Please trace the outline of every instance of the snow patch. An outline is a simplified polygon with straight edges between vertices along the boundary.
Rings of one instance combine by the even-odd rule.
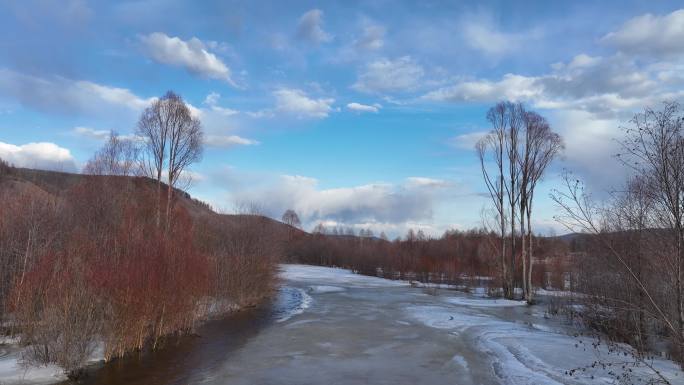
[[[294,264],[283,264],[281,267],[280,277],[283,279],[307,283],[315,283],[338,284],[346,287],[359,288],[401,287],[409,286],[409,283],[405,281],[394,281],[380,278],[361,275],[355,273],[350,270],[346,269]]]
[[[345,289],[341,287],[336,286],[318,285],[314,285],[309,287],[308,292],[310,293],[321,294],[330,293],[341,292],[345,291]]]
[[[517,301],[504,299],[482,298],[458,297],[450,297],[445,299],[445,301],[455,305],[463,306],[478,307],[499,307],[520,306],[524,306],[527,304],[522,301]]]
[[[21,352],[17,351],[11,353],[0,348],[0,384],[6,385],[21,384],[44,384],[62,381],[66,379],[63,369],[56,365],[38,366],[32,366],[24,365],[21,361]]]

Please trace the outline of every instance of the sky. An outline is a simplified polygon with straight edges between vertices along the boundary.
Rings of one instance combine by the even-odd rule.
[[[373,230],[397,237],[412,228],[437,237],[447,229],[465,229],[482,226],[482,213],[489,203],[473,145],[489,128],[485,112],[499,100],[519,101],[546,117],[565,142],[564,154],[550,167],[536,194],[535,230],[542,233],[563,233],[564,228],[553,220],[557,211],[548,196],[565,168],[580,176],[594,193],[601,194],[622,184],[626,173],[614,159],[622,129],[635,112],[667,101],[684,99],[684,10],[678,1],[478,1],[355,1],[333,2],[289,1],[260,2],[143,0],[110,2],[29,0],[0,2],[0,157],[18,166],[78,172],[113,129],[121,135],[133,135],[141,110],[170,89],[180,94],[202,123],[206,141],[203,159],[192,166],[189,193],[227,214],[248,204],[277,219],[288,209],[295,209],[308,231],[318,223]]]

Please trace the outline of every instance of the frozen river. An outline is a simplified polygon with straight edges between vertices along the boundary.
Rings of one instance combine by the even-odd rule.
[[[283,265],[283,286],[275,303],[270,307],[242,313],[223,321],[210,322],[199,330],[199,336],[188,338],[159,352],[115,362],[93,372],[84,382],[95,384],[348,384],[603,384],[616,383],[608,371],[623,371],[618,364],[607,370],[595,368],[568,376],[565,371],[592,364],[597,359],[616,362],[625,359],[608,355],[604,350],[591,347],[592,339],[572,337],[573,331],[559,318],[545,319],[543,306],[528,307],[512,301],[489,299],[441,289],[436,297],[402,282],[356,275],[346,270],[297,265]],[[658,361],[654,364],[675,383],[682,383],[678,368],[669,361]],[[647,373],[645,367],[631,368],[635,377]]]

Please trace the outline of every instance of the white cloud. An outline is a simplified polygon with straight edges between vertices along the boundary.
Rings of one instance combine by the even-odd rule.
[[[371,112],[375,113],[379,112],[380,108],[382,107],[380,104],[368,105],[367,105],[354,102],[346,104],[347,109],[357,112]]]
[[[462,31],[465,41],[471,48],[489,55],[500,55],[514,51],[519,47],[523,39],[521,35],[501,32],[494,26],[490,18],[478,17],[471,17],[465,18],[462,27]]]
[[[407,177],[406,180],[406,185],[412,187],[416,187],[420,188],[425,187],[448,187],[450,184],[446,181],[441,179],[437,179],[425,177]]]
[[[367,64],[355,83],[352,88],[362,92],[375,93],[379,93],[395,91],[410,91],[416,88],[420,83],[425,73],[423,68],[409,56],[404,56],[395,60],[381,59]]]
[[[79,126],[73,129],[72,132],[77,135],[97,140],[103,140],[109,137],[111,131],[107,130],[98,130],[87,127]]]
[[[233,109],[222,107],[218,105],[218,101],[221,95],[215,92],[210,92],[212,93],[208,94],[203,103],[208,106],[210,110],[220,114],[224,116],[231,116],[239,113],[239,111]]]
[[[557,63],[552,66],[552,72],[537,76],[526,76],[508,73],[498,80],[481,79],[460,81],[453,85],[437,89],[422,96],[422,100],[461,102],[493,102],[501,100],[508,100],[528,102],[538,108],[588,111],[601,117],[614,116],[623,112],[641,108],[668,99],[678,99],[684,95],[681,89],[684,79],[676,76],[671,76],[676,67],[665,63],[653,66],[642,66],[634,60],[619,54],[604,58],[579,54],[567,63]]]
[[[152,102],[155,98],[142,98],[136,95],[128,89],[108,86],[82,80],[74,80],[61,77],[42,78],[0,68],[0,94],[6,95],[28,107],[50,112],[67,113],[111,114],[126,110],[136,112],[140,111]]]
[[[504,99],[509,100],[528,100],[542,94],[543,87],[537,83],[538,78],[511,74],[505,74],[501,80],[495,81],[486,80],[464,81],[458,83],[452,86],[443,87],[425,94],[422,98],[427,100],[436,101],[469,102],[473,102],[492,101]]]
[[[616,31],[608,33],[601,40],[607,43],[613,45],[623,52],[630,53],[653,55],[664,57],[684,54],[684,12],[683,8],[663,16],[646,14],[630,19]]]
[[[231,78],[231,72],[227,65],[213,53],[209,52],[208,47],[200,40],[194,37],[189,40],[185,41],[177,37],[172,37],[160,32],[155,32],[148,35],[144,35],[139,37],[144,53],[157,62],[169,65],[182,67],[192,73],[200,75],[208,78],[222,80],[234,85],[235,84]]]
[[[206,135],[204,139],[205,144],[209,147],[226,148],[230,148],[236,146],[242,146],[257,145],[261,143],[258,141],[241,137],[236,135]]]
[[[324,98],[314,99],[307,96],[305,92],[299,89],[292,89],[282,88],[277,90],[273,93],[276,99],[276,110],[286,113],[294,115],[301,118],[326,118],[333,110],[332,105],[335,99],[329,98]]]
[[[301,39],[317,44],[328,42],[332,40],[332,36],[323,30],[323,12],[318,9],[312,9],[305,13],[300,17],[297,32],[297,36]]]
[[[53,143],[45,142],[30,143],[19,146],[7,143],[0,142],[0,158],[18,167],[41,169],[72,172],[76,171],[76,162],[69,150],[61,147]]]
[[[384,44],[384,38],[386,31],[384,27],[377,25],[366,25],[363,29],[363,33],[361,37],[355,41],[355,48],[362,50],[371,51],[378,50],[382,48]]]
[[[449,139],[448,144],[455,148],[465,150],[474,150],[476,143],[488,133],[485,131],[477,131],[458,135]]]
[[[443,180],[419,177],[413,177],[400,184],[376,183],[350,187],[322,189],[318,185],[318,180],[309,177],[294,175],[283,175],[270,183],[259,187],[252,185],[241,188],[233,187],[236,201],[250,201],[262,205],[267,214],[277,218],[288,208],[295,210],[306,224],[321,221],[334,221],[351,225],[361,223],[394,223],[417,222],[431,219],[433,214],[433,206],[435,199],[449,184]]]
[[[586,111],[561,110],[552,112],[549,116],[549,120],[554,128],[563,138],[565,145],[564,157],[563,162],[565,167],[582,176],[593,191],[599,193],[605,193],[607,189],[618,186],[625,180],[628,170],[619,163],[615,156],[620,150],[619,145],[615,139],[622,137],[621,123],[619,119],[597,117]]]

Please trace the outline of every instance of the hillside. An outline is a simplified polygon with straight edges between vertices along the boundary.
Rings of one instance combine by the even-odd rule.
[[[156,188],[156,181],[147,177],[89,175],[52,171],[21,168],[10,168],[0,176],[0,194],[8,193],[15,194],[24,192],[55,197],[60,197],[79,184],[94,181],[120,187],[132,187],[134,191],[140,191],[144,188]],[[186,192],[176,189],[175,202],[186,209],[192,218],[207,218],[218,219],[225,225],[234,226],[248,224],[254,222],[262,226],[265,232],[274,234],[295,231],[300,233],[304,232],[281,222],[265,216],[259,215],[231,214],[219,214],[213,211],[209,205],[194,198]],[[167,185],[162,183],[162,189],[166,189]]]

